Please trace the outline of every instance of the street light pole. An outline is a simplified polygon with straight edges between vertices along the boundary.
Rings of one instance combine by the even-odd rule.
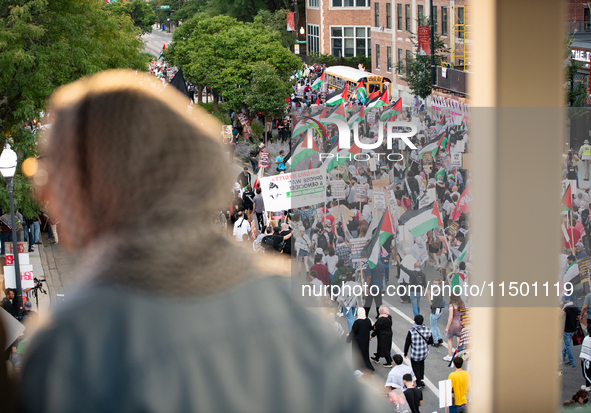
[[[430,0],[430,34],[431,68],[431,83],[432,89],[435,85],[436,73],[435,67],[435,63],[434,30],[434,25],[433,0]]]
[[[17,310],[17,318],[21,318],[23,314],[22,290],[20,269],[18,251],[17,233],[16,229],[13,192],[13,178],[16,171],[17,161],[17,156],[8,143],[6,143],[4,149],[0,155],[0,172],[6,180],[8,189],[10,205],[10,210],[12,233],[13,250],[15,279],[16,287],[16,293],[14,301],[14,305]]]
[[[13,254],[14,260],[14,270],[16,282],[16,287],[15,306],[17,309],[17,314],[19,317],[22,315],[23,309],[22,291],[20,271],[18,247],[15,213],[13,192],[12,177],[8,177],[6,178],[8,189],[10,206],[10,210],[12,233]]]

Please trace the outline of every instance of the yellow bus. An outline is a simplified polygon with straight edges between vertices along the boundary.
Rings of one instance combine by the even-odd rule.
[[[391,80],[382,76],[375,75],[371,73],[346,66],[332,66],[325,69],[325,77],[329,91],[339,90],[343,88],[345,84],[345,82],[348,83],[348,91],[349,95],[354,94],[358,84],[362,81],[365,86],[367,95],[368,97],[373,92],[377,90],[381,93],[386,89],[388,90],[388,99],[391,100]]]

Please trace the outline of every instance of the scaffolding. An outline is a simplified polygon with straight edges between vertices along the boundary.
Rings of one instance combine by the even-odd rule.
[[[469,7],[463,5],[451,5],[451,62],[454,68],[458,70],[466,71],[466,66],[469,65],[469,57],[467,49],[467,40],[470,34],[470,28],[468,14]]]

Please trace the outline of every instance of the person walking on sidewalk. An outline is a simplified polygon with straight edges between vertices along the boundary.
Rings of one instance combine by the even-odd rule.
[[[375,370],[370,361],[369,350],[370,334],[372,327],[371,321],[366,318],[366,314],[364,308],[359,308],[358,311],[357,318],[353,324],[350,332],[347,338],[347,343],[353,343],[353,359],[356,360],[360,370],[367,370],[374,372]]]
[[[426,277],[423,271],[420,269],[421,265],[418,261],[414,263],[414,269],[412,270],[407,268],[401,264],[399,255],[397,255],[397,264],[409,277],[409,283],[407,287],[408,293],[411,303],[414,317],[420,313],[420,299],[426,289]]]
[[[562,358],[568,367],[575,368],[572,350],[572,338],[577,329],[577,321],[579,314],[578,310],[567,294],[563,298],[564,305],[563,310],[565,314],[565,319],[563,337],[564,345],[562,351]],[[568,362],[566,359],[568,356]]]
[[[424,387],[424,370],[425,360],[429,353],[429,349],[428,345],[433,343],[433,338],[430,329],[423,324],[424,320],[423,316],[419,314],[414,319],[415,323],[409,330],[405,341],[404,356],[407,357],[410,349],[410,355],[411,365],[417,380],[417,386]]]
[[[432,287],[430,291],[426,289],[424,294],[429,297],[431,307],[430,316],[430,326],[433,337],[434,345],[435,347],[439,347],[443,342],[438,323],[442,315],[443,310],[444,306],[443,299],[443,293],[441,283],[441,279],[438,278],[434,280],[433,289]]]
[[[379,307],[379,316],[373,327],[373,331],[371,335],[372,338],[377,336],[378,342],[377,347],[377,351],[372,358],[374,362],[379,364],[379,358],[384,357],[386,361],[383,367],[392,367],[391,349],[392,347],[392,319],[389,313],[388,307],[384,305]]]

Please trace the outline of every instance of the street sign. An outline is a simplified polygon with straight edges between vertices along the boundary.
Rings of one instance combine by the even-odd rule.
[[[171,7],[168,5],[164,6],[160,6],[161,9],[168,9]]]
[[[295,44],[294,47],[294,54],[300,54],[300,48],[299,44]]]

